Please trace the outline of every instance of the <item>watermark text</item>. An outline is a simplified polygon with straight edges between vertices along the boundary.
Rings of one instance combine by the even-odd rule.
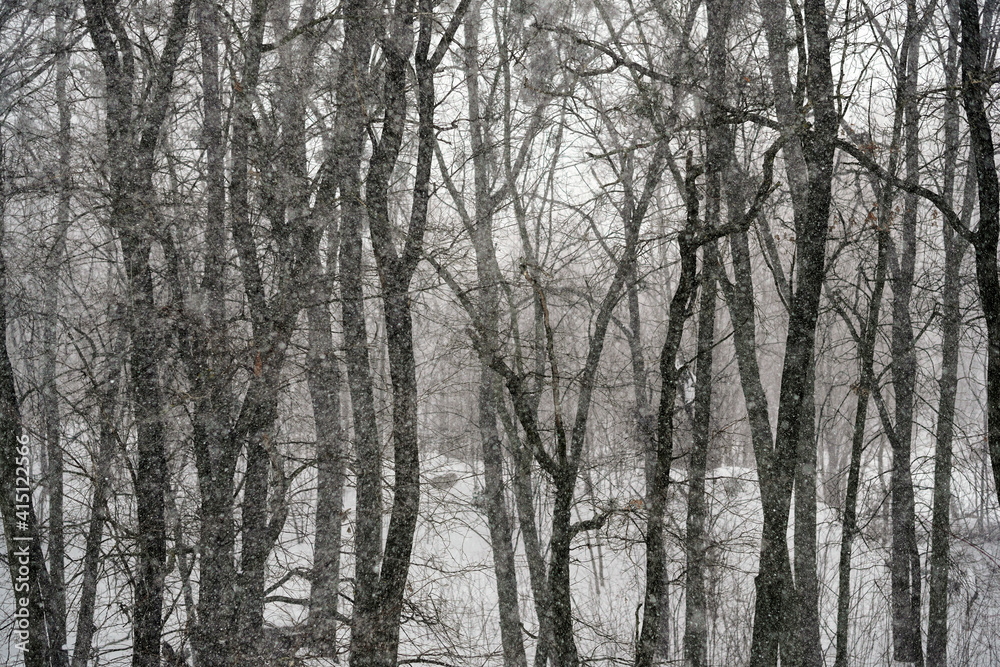
[[[31,516],[33,511],[31,506],[29,440],[27,435],[21,435],[18,440],[15,476],[15,516],[13,536],[14,547],[11,557],[15,606],[13,627],[14,647],[23,652],[27,652],[30,635],[30,591],[32,528]]]

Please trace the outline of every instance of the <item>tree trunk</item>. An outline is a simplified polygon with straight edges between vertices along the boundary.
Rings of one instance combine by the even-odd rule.
[[[364,302],[362,251],[362,230],[364,222],[364,205],[361,198],[361,167],[366,125],[364,100],[357,93],[368,89],[368,64],[377,22],[374,9],[367,0],[353,0],[344,7],[344,39],[336,91],[337,97],[337,119],[332,160],[336,186],[340,192],[341,230],[339,261],[341,307],[348,389],[351,397],[357,500],[354,536],[355,572],[350,644],[350,667],[367,667],[371,662],[369,657],[377,648],[376,630],[378,619],[376,599],[382,530],[381,469],[380,441],[375,410]]]
[[[810,358],[802,407],[802,423],[799,440],[798,461],[794,484],[795,501],[794,528],[794,575],[798,597],[798,617],[796,623],[798,630],[794,637],[791,664],[800,664],[804,667],[822,667],[823,663],[820,633],[819,600],[819,585],[817,569],[817,501],[816,490],[817,468],[817,441],[815,419],[815,358]]]
[[[554,479],[554,501],[550,555],[548,570],[551,610],[555,643],[552,657],[556,667],[577,667],[579,659],[572,619],[572,603],[570,573],[570,548],[573,535],[570,528],[575,477],[562,470]]]
[[[962,100],[969,128],[971,147],[971,160],[975,163],[979,200],[979,225],[972,239],[975,255],[980,302],[986,319],[988,344],[986,388],[987,422],[987,445],[991,461],[997,497],[1000,499],[1000,299],[1000,277],[997,264],[998,239],[1000,235],[1000,195],[991,125],[986,110],[985,102],[989,85],[984,74],[984,41],[979,21],[979,8],[977,0],[959,0],[962,33],[961,48],[962,80]]]
[[[167,114],[175,70],[183,48],[192,0],[177,0],[173,4],[165,44],[148,83],[148,95],[141,114],[136,117],[133,89],[136,83],[133,47],[120,29],[121,20],[114,5],[85,0],[87,27],[105,73],[107,110],[106,123],[109,162],[111,210],[109,224],[119,234],[130,301],[128,311],[130,339],[129,368],[135,403],[133,412],[137,430],[136,499],[138,546],[133,605],[133,667],[159,667],[166,551],[165,492],[167,477],[163,404],[159,374],[162,352],[160,343],[159,318],[150,263],[152,237],[154,157],[160,132]]]
[[[518,436],[515,424],[505,409],[504,403],[497,402],[508,438],[516,447],[514,458],[513,489],[518,518],[518,523],[524,543],[524,549],[529,571],[529,578],[538,625],[538,640],[536,644],[534,663],[535,667],[544,667],[554,644],[554,636],[552,628],[547,571],[536,524],[532,475],[532,454],[529,447],[522,442]]]
[[[56,365],[58,345],[59,278],[65,255],[65,236],[70,223],[71,176],[70,157],[71,134],[70,129],[71,110],[67,90],[69,75],[69,59],[66,24],[74,10],[63,4],[57,7],[56,24],[56,40],[60,50],[56,62],[55,88],[59,127],[57,142],[59,163],[57,217],[55,233],[45,262],[43,296],[41,404],[48,464],[46,484],[49,498],[48,537],[47,553],[53,587],[53,605],[57,615],[56,622],[61,625],[61,634],[65,635],[66,615],[63,480],[64,469],[61,439],[61,424]]]
[[[497,422],[497,402],[501,388],[496,374],[485,360],[481,360],[478,405],[478,425],[483,452],[487,522],[489,527],[500,618],[500,633],[505,667],[527,667],[518,600],[518,589],[511,523],[507,509],[503,478],[503,449]],[[469,101],[470,127],[475,189],[475,217],[470,230],[476,255],[477,278],[480,290],[479,317],[486,334],[495,339],[499,336],[499,272],[493,238],[493,215],[487,159],[489,150],[484,144],[485,129],[480,113],[479,78],[479,41],[480,7],[478,2],[473,2],[466,14],[464,27],[465,37],[464,62]]]
[[[309,612],[314,644],[326,654],[335,655],[335,639],[340,579],[340,560],[344,479],[343,431],[340,419],[340,395],[341,377],[338,358],[335,353],[329,304],[332,298],[331,279],[336,273],[336,265],[327,264],[327,274],[315,276],[316,301],[307,310],[309,333],[309,359],[307,369],[307,380],[312,403],[316,440],[317,487],[316,529]],[[328,230],[331,246],[336,246],[336,231],[332,227]]]
[[[801,145],[805,174],[789,173],[794,207],[797,266],[794,293],[791,300],[779,399],[778,421],[773,456],[758,463],[764,517],[750,662],[751,667],[772,667],[777,663],[779,646],[791,644],[793,633],[795,588],[792,581],[787,542],[787,531],[793,481],[798,462],[803,400],[806,394],[825,267],[825,249],[828,230],[834,150],[838,127],[837,113],[834,104],[826,7],[823,0],[808,0],[803,4],[805,36],[808,40],[806,86],[814,117],[811,131],[803,130],[798,114],[785,94],[778,94],[779,116],[792,153]],[[770,50],[777,50],[772,56],[772,69],[787,79],[787,57],[783,63],[773,59],[787,53],[786,47],[779,43],[784,25],[785,6],[783,2],[767,2],[760,5],[776,15],[778,25],[768,27],[767,36]],[[794,172],[794,165],[789,161],[789,171]]]
[[[939,400],[936,439],[931,540],[928,625],[927,638],[927,667],[947,667],[949,587],[949,569],[952,449],[958,377],[959,350],[961,339],[961,266],[968,244],[946,220],[942,229],[945,254],[944,283],[942,290],[942,331],[941,335],[942,363],[939,387]],[[954,27],[949,33],[948,47],[945,58],[945,85],[948,90],[945,109],[944,168],[942,195],[950,205],[953,199],[959,148],[958,52],[957,25],[960,20],[957,2],[949,1],[949,23]],[[961,215],[965,224],[969,224],[974,203],[976,180],[973,176],[974,167],[970,165],[965,181]]]
[[[116,413],[123,362],[122,355],[125,349],[127,330],[122,327],[117,338],[117,343],[108,356],[109,367],[102,386],[98,407],[99,429],[99,447],[91,503],[90,522],[85,541],[75,640],[72,658],[72,667],[87,667],[96,630],[94,618],[96,594],[101,572],[103,534],[108,517],[107,497],[109,484],[108,479],[115,457],[118,441]]]
[[[927,667],[943,667],[947,666],[949,574],[952,448],[958,378],[958,367],[961,332],[960,290],[961,284],[961,264],[967,245],[946,222],[944,226],[945,264],[945,279],[942,291],[942,360],[936,441],[931,540],[927,656]],[[975,184],[970,172],[966,192],[971,201]],[[970,200],[962,210],[972,213]],[[967,220],[972,216],[962,215]]]
[[[844,513],[839,568],[839,589],[837,603],[836,649],[834,667],[847,667],[849,660],[848,646],[849,616],[851,605],[851,565],[852,547],[858,531],[857,516],[857,507],[862,457],[865,445],[865,427],[870,396],[874,379],[873,361],[882,296],[885,283],[888,227],[880,227],[878,238],[878,256],[875,273],[875,281],[865,321],[861,325],[857,343],[859,375],[856,407],[847,485],[844,503]]]
[[[537,289],[532,295],[533,319],[531,344],[534,384],[524,392],[524,407],[520,408],[517,395],[510,394],[519,420],[525,428],[525,439],[520,438],[514,421],[502,400],[497,401],[497,406],[510,442],[515,443],[513,489],[519,524],[523,538],[532,594],[538,625],[538,640],[535,648],[534,667],[544,667],[553,655],[556,643],[553,627],[551,598],[548,571],[536,522],[537,518],[534,503],[534,485],[532,477],[532,462],[537,458],[536,445],[521,410],[526,410],[528,424],[537,424],[540,400],[545,376],[546,348],[543,306]],[[513,208],[522,238],[522,246],[531,265],[536,263],[527,228],[527,212],[514,188]],[[510,308],[511,322],[517,321],[517,310],[512,302]],[[508,173],[508,181],[513,181],[512,174]]]
[[[254,119],[252,101],[257,92],[268,3],[264,0],[254,0],[250,7],[249,23],[243,43],[239,88],[235,88],[231,151],[230,201],[232,231],[252,326],[251,353],[255,355],[254,374],[235,427],[229,434],[229,452],[237,453],[245,448],[245,464],[241,510],[242,527],[239,569],[235,579],[234,658],[252,666],[262,664],[260,640],[262,631],[265,569],[270,546],[268,542],[268,498],[270,490],[271,454],[270,432],[276,417],[277,383],[284,351],[273,327],[277,320],[267,302],[252,228],[249,184],[250,142]],[[271,220],[274,224],[283,226],[283,220]],[[274,273],[279,273],[285,267],[277,266]]]
[[[666,561],[664,538],[664,524],[670,471],[673,454],[674,411],[678,380],[676,361],[685,322],[696,291],[695,282],[697,244],[693,241],[699,224],[698,197],[696,189],[696,180],[701,171],[693,166],[689,154],[685,179],[685,196],[687,211],[686,226],[679,239],[680,247],[681,274],[670,303],[667,333],[660,355],[661,392],[657,418],[656,443],[657,447],[653,488],[648,493],[650,497],[646,534],[646,580],[642,624],[635,659],[635,667],[651,667],[659,640],[661,605],[663,600],[664,576]]]
[[[198,596],[197,632],[193,639],[199,667],[225,667],[231,663],[235,649],[234,623],[236,572],[235,563],[234,480],[238,451],[234,451],[228,438],[233,400],[226,380],[232,360],[226,357],[228,330],[225,309],[226,232],[225,227],[225,142],[219,76],[219,21],[216,6],[209,1],[199,2],[198,31],[200,46],[206,195],[205,266],[202,278],[202,288],[206,296],[206,325],[203,331],[193,331],[186,350],[188,375],[198,397],[193,410],[192,438],[200,492],[199,519],[199,589],[214,594]]]
[[[685,664],[695,667],[707,666],[708,620],[705,575],[708,540],[706,525],[708,511],[705,484],[708,451],[711,443],[712,370],[715,336],[716,283],[714,277],[718,260],[713,245],[707,245],[704,252],[702,274],[702,290],[698,326],[698,337],[694,405],[693,443],[688,468],[688,509],[685,540],[686,551],[685,628],[684,640]],[[715,170],[710,176],[708,207],[714,209],[717,218],[720,196],[719,171]],[[706,211],[706,219],[711,219],[711,215]]]
[[[891,478],[892,500],[892,548],[890,562],[892,589],[892,606],[894,659],[899,662],[923,664],[920,629],[920,571],[915,529],[915,510],[911,468],[913,413],[916,379],[916,355],[910,309],[914,278],[916,251],[916,195],[908,192],[904,199],[904,210],[901,220],[901,248],[890,256],[893,277],[892,324],[891,346],[892,358],[892,376],[895,398],[895,438],[892,443],[893,463]],[[904,84],[900,92],[903,96],[906,179],[913,184],[917,184],[919,165],[919,123],[916,87],[920,37],[918,32],[915,3],[909,0],[907,4],[907,29],[900,66],[905,69]]]
[[[134,410],[138,433],[138,453],[136,467],[136,514],[139,543],[135,589],[133,632],[133,667],[159,667],[160,641],[162,626],[163,584],[166,555],[166,535],[164,494],[167,477],[165,435],[158,370],[161,353],[158,328],[149,324],[157,321],[150,257],[151,244],[135,232],[141,225],[141,220],[133,220],[131,227],[122,234],[122,245],[127,277],[132,292],[129,313],[131,348],[129,363],[132,386],[138,398]]]

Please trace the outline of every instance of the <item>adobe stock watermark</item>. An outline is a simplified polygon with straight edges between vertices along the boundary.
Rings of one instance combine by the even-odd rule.
[[[17,456],[15,462],[15,518],[13,536],[14,548],[11,555],[15,606],[13,628],[14,648],[22,652],[27,652],[30,635],[30,595],[31,547],[32,535],[29,531],[30,525],[29,518],[31,510],[29,439],[27,435],[20,435],[17,441]]]

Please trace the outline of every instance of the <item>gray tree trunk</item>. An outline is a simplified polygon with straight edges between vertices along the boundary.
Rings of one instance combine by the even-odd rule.
[[[59,165],[57,215],[55,230],[44,267],[41,384],[41,403],[48,463],[46,484],[49,498],[47,555],[53,586],[53,604],[64,635],[66,621],[65,542],[63,490],[64,465],[61,438],[61,423],[57,377],[59,280],[65,255],[65,236],[70,224],[71,176],[71,110],[67,88],[70,73],[67,31],[67,21],[72,19],[73,7],[64,3],[57,7],[56,24],[56,40],[60,50],[56,62],[55,92],[59,126],[57,140]]]
[[[849,663],[849,615],[851,607],[851,565],[852,547],[858,532],[857,507],[862,457],[865,445],[865,429],[868,407],[874,379],[873,360],[883,291],[886,279],[888,234],[888,226],[881,227],[878,236],[878,248],[873,289],[865,318],[856,337],[859,376],[852,444],[845,498],[839,568],[839,585],[837,603],[837,613],[835,667],[846,667]],[[841,316],[849,323],[846,312],[841,311]]]
[[[487,520],[490,536],[499,607],[501,640],[505,667],[527,667],[518,600],[518,588],[511,522],[507,509],[503,477],[503,449],[497,422],[497,403],[501,389],[497,376],[487,361],[481,359],[478,404],[478,425],[483,451]],[[479,318],[485,334],[495,340],[499,337],[499,292],[500,274],[493,237],[493,199],[491,195],[485,125],[481,117],[479,87],[479,43],[480,5],[474,1],[465,15],[464,61],[469,110],[475,193],[475,215],[470,231],[476,256],[477,278],[480,292]]]
[[[789,662],[807,667],[822,667],[823,663],[820,630],[819,599],[819,585],[817,569],[817,440],[815,418],[815,357],[810,357],[802,407],[802,422],[799,439],[798,462],[794,480],[795,507],[794,516],[793,569],[798,599],[798,617],[796,624],[798,628]]]
[[[332,335],[332,320],[329,309],[333,295],[331,283],[337,267],[330,259],[324,274],[315,276],[315,302],[308,307],[309,346],[307,381],[311,399],[316,437],[317,494],[315,540],[309,609],[309,618],[314,644],[323,654],[334,655],[340,579],[340,558],[342,534],[343,491],[345,482],[344,431],[341,424],[340,406],[341,375]],[[330,247],[337,247],[337,236],[332,226],[328,230]]]
[[[980,300],[987,324],[987,442],[995,484],[995,492],[1000,500],[1000,298],[1000,275],[997,263],[998,240],[1000,240],[1000,194],[991,126],[986,110],[986,99],[989,87],[984,72],[984,39],[979,20],[979,6],[977,0],[959,0],[959,12],[961,19],[961,58],[962,72],[961,95],[968,125],[971,145],[971,160],[975,164],[979,204],[979,224],[972,238]]]
[[[685,621],[684,643],[685,663],[693,667],[705,667],[707,663],[708,633],[708,614],[705,576],[708,540],[706,525],[708,512],[705,485],[707,458],[711,443],[712,371],[715,337],[716,282],[714,277],[718,261],[714,244],[704,247],[701,282],[701,301],[699,310],[697,356],[694,404],[693,444],[688,467],[688,508],[685,539],[686,554]],[[721,196],[719,180],[720,170],[715,170],[709,177],[708,209],[715,208],[714,217],[718,218],[718,209]],[[713,214],[706,211],[706,219],[711,221]]]
[[[918,664],[923,662],[920,626],[920,590],[921,580],[918,547],[916,541],[914,496],[911,470],[913,415],[916,380],[916,354],[910,308],[914,279],[916,252],[916,195],[908,192],[904,198],[899,251],[890,253],[893,295],[891,344],[892,360],[892,379],[895,397],[895,438],[892,443],[893,461],[891,478],[892,508],[892,546],[890,564],[891,574],[894,660]],[[903,96],[904,156],[906,180],[917,185],[919,168],[919,119],[917,101],[917,72],[920,39],[914,0],[907,2],[907,32],[902,49],[904,56],[900,60],[904,84],[899,92]]]
[[[111,207],[109,225],[119,235],[129,295],[130,378],[135,395],[134,416],[137,431],[136,510],[138,545],[134,591],[133,642],[132,667],[159,667],[166,551],[165,498],[167,471],[163,399],[159,376],[162,354],[151,262],[152,240],[149,221],[157,204],[152,201],[154,158],[160,132],[167,114],[175,72],[185,40],[192,0],[177,0],[173,3],[164,48],[150,75],[147,99],[140,114],[136,114],[135,93],[136,77],[134,47],[121,29],[121,19],[115,6],[95,0],[84,1],[88,32],[100,59],[105,76],[107,109],[106,124]]]
[[[945,253],[944,282],[942,289],[942,365],[939,386],[939,397],[936,439],[931,539],[928,624],[927,635],[927,667],[946,667],[948,662],[949,557],[951,537],[950,530],[952,450],[958,377],[959,352],[961,337],[961,266],[968,244],[945,220],[942,231]],[[953,0],[948,3],[950,31],[945,61],[945,84],[948,92],[946,97],[942,195],[950,205],[953,200],[960,142],[960,121],[958,84],[958,25],[960,21],[958,3]],[[976,180],[973,176],[974,167],[970,165],[965,181],[961,213],[965,226],[969,224],[974,203]]]
[[[119,329],[116,343],[107,356],[108,369],[98,393],[99,440],[97,462],[90,507],[90,520],[85,540],[81,582],[79,592],[76,634],[72,657],[72,667],[86,667],[90,659],[95,631],[95,606],[97,589],[101,573],[103,536],[108,517],[107,497],[109,489],[109,477],[118,445],[117,422],[122,370],[127,340],[127,330],[123,322],[115,322]]]
[[[31,492],[30,439],[22,434],[20,409],[14,374],[7,345],[7,273],[3,248],[5,239],[7,178],[6,157],[0,146],[0,518],[3,524],[11,581],[19,603],[15,612],[27,613],[27,618],[11,627],[12,637],[21,647],[27,647],[24,655],[26,667],[65,667],[67,660],[64,648],[65,635],[60,633],[66,621],[59,618],[54,603],[56,596],[41,545],[41,535]],[[19,604],[26,596],[27,606]]]
[[[785,153],[794,209],[797,267],[794,292],[789,308],[789,319],[779,398],[778,420],[773,455],[758,461],[764,519],[750,659],[750,667],[772,667],[777,664],[779,648],[794,643],[793,614],[795,591],[788,554],[787,531],[793,482],[797,466],[802,422],[802,402],[806,394],[825,265],[825,252],[830,209],[834,149],[839,126],[834,100],[827,15],[824,0],[808,0],[802,5],[804,34],[808,46],[798,45],[807,59],[806,92],[812,106],[813,120],[810,131],[805,131],[791,93],[788,74],[785,2],[762,2],[778,116],[787,142]],[[797,157],[801,148],[801,164]]]

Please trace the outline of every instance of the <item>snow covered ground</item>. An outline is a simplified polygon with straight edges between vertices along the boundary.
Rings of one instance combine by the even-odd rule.
[[[400,655],[402,661],[435,661],[449,665],[475,667],[500,664],[500,638],[489,535],[481,502],[482,470],[456,458],[438,454],[423,457],[421,514],[409,580]],[[580,518],[587,518],[595,507],[625,507],[602,530],[579,537],[574,544],[573,595],[579,650],[585,663],[631,664],[643,585],[641,477],[638,473],[612,473],[591,481],[592,496],[578,489]],[[745,665],[751,637],[755,572],[759,547],[760,507],[754,470],[730,467],[709,470],[707,488],[710,499],[709,658],[711,665]],[[1000,665],[1000,540],[993,506],[984,512],[970,476],[956,472],[953,523],[950,654],[954,665]],[[852,665],[890,665],[890,646],[887,510],[883,488],[873,469],[866,471],[860,504],[863,535],[855,542],[850,640]],[[111,556],[98,593],[98,665],[126,665],[129,661],[129,588]],[[679,660],[682,654],[684,561],[681,546],[686,513],[684,470],[676,472],[668,522],[670,563],[669,658]],[[822,635],[827,662],[832,664],[840,535],[839,513],[821,502],[818,513]],[[303,511],[289,520],[270,564],[273,583],[291,570],[311,567],[311,517]],[[168,581],[166,641],[181,646],[186,615],[181,584],[175,571]],[[537,629],[520,534],[515,529],[522,618],[530,657]],[[932,464],[925,459],[915,467],[921,548],[926,555]],[[274,628],[292,629],[307,620],[303,605],[272,601],[266,608],[267,623]],[[349,597],[355,493],[349,486],[345,495],[343,590]],[[294,575],[269,594],[294,600],[308,597],[307,580]],[[12,602],[6,567],[0,573],[0,626],[7,628]],[[310,480],[302,476],[291,493],[308,508]],[[0,637],[0,662],[15,664],[6,629]],[[547,515],[544,488],[535,493],[541,518]],[[347,646],[348,629],[339,628],[340,646]],[[70,583],[70,606],[75,606],[76,593]],[[544,537],[548,526],[544,519],[538,525]]]

